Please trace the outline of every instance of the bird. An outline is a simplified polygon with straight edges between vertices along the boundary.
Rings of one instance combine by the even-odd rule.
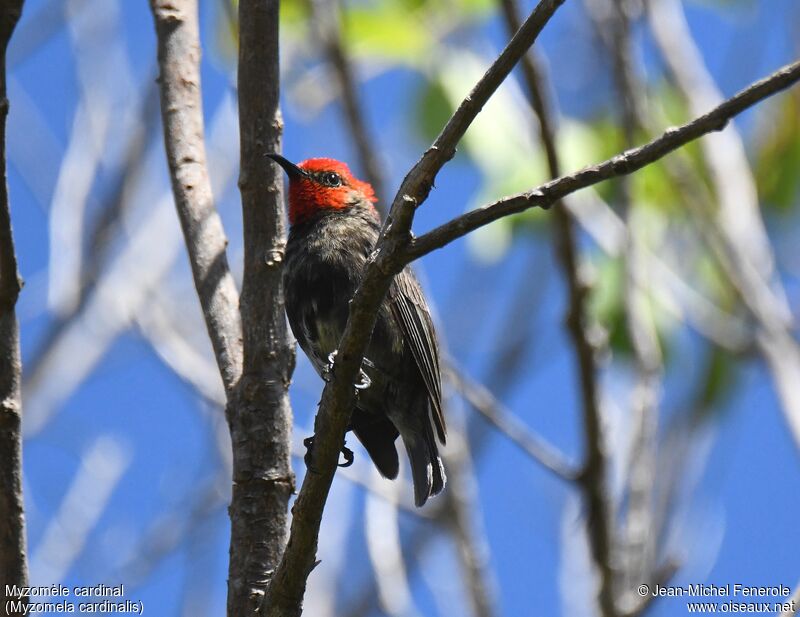
[[[296,164],[277,154],[266,154],[288,174],[288,209],[289,229],[283,273],[286,312],[293,335],[321,378],[328,379],[348,317],[350,302],[362,279],[364,267],[375,248],[381,228],[381,218],[374,205],[377,200],[370,184],[355,178],[346,164],[332,158],[311,158]],[[377,320],[361,367],[362,375],[349,427],[364,447],[380,474],[389,480],[398,478],[399,462],[396,441],[400,436],[410,462],[415,504],[419,508],[444,489],[446,477],[437,441],[446,444],[446,426],[443,412],[439,346],[431,314],[420,284],[408,265],[394,279],[378,311]],[[353,455],[343,446],[345,457]],[[305,445],[313,447],[313,437]]]

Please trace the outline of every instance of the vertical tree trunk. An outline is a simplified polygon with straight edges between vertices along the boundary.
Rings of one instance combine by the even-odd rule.
[[[244,236],[244,274],[240,305],[243,332],[244,370],[237,392],[237,399],[227,406],[233,444],[233,498],[230,511],[232,527],[229,580],[228,615],[238,617],[258,612],[273,571],[279,560],[286,542],[288,501],[294,489],[294,478],[290,463],[290,444],[292,417],[287,391],[295,364],[294,347],[286,326],[281,278],[285,243],[285,230],[281,179],[277,166],[265,164],[264,153],[279,150],[282,128],[279,108],[278,18],[279,6],[278,0],[241,0],[239,6],[240,41],[238,78],[241,165],[239,183],[242,200]]]
[[[0,610],[6,611],[6,585],[27,586],[26,541],[22,491],[21,398],[20,394],[21,368],[18,325],[15,312],[15,305],[21,289],[21,281],[18,274],[10,217],[9,198],[6,179],[5,131],[9,106],[6,83],[6,50],[12,33],[21,13],[22,0],[4,0],[0,14],[0,604]],[[8,611],[9,616],[24,613]]]

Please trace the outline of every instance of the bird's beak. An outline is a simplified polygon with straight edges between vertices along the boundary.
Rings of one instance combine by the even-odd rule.
[[[279,154],[273,153],[267,153],[266,156],[270,158],[282,167],[288,175],[291,180],[297,177],[308,177],[309,173],[302,169]]]

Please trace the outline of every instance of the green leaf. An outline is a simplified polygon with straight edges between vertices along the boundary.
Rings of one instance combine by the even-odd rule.
[[[595,283],[592,287],[592,292],[589,298],[589,312],[593,319],[603,326],[608,333],[608,344],[613,351],[624,356],[631,355],[632,347],[625,321],[625,313],[623,300],[625,287],[623,262],[620,258],[600,256],[595,266],[596,270]]]
[[[766,207],[770,207],[779,212],[786,213],[797,203],[800,186],[800,113],[800,97],[795,93],[789,93],[773,103],[770,109],[773,113],[768,115],[761,132],[762,136],[758,149],[755,166],[756,181],[760,200]]]
[[[350,8],[346,13],[344,33],[346,46],[353,54],[370,58],[387,60],[416,66],[427,58],[436,42],[429,29],[421,19],[419,11],[410,11],[399,2],[382,2],[374,5],[361,5]]]
[[[454,109],[443,85],[437,79],[426,81],[418,91],[415,109],[416,120],[414,126],[422,140],[426,143],[430,143],[434,140],[450,117]]]

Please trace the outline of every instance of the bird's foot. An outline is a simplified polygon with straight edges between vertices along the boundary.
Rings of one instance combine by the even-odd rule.
[[[312,464],[315,435],[313,435],[303,440],[303,444],[306,448],[306,453],[304,456],[304,461],[308,469],[311,468]],[[348,467],[352,465],[354,461],[354,452],[346,446],[346,442],[344,442],[341,447],[340,451],[344,458],[344,463],[336,463],[340,467]]]
[[[331,381],[333,377],[335,359],[338,353],[338,350],[333,350],[328,356],[328,362],[322,371],[322,378],[326,383]],[[357,391],[364,390],[370,387],[372,381],[361,367],[359,370],[359,381],[354,384],[354,386]],[[371,362],[365,358],[363,365],[372,366]]]
[[[359,381],[355,383],[354,387],[358,391],[365,390],[371,386],[371,380],[363,369],[359,369]]]
[[[344,458],[344,463],[337,463],[338,466],[343,468],[348,467],[352,465],[354,461],[354,455],[353,451],[346,446],[344,442],[342,446],[340,451]]]
[[[303,440],[303,444],[306,448],[306,452],[304,456],[304,461],[307,468],[310,468],[312,464],[312,455],[314,440],[314,435],[313,435]]]
[[[335,359],[338,353],[338,350],[334,350],[329,354],[327,359],[328,361],[327,365],[322,369],[322,378],[326,383],[331,381],[333,377],[334,365]]]

